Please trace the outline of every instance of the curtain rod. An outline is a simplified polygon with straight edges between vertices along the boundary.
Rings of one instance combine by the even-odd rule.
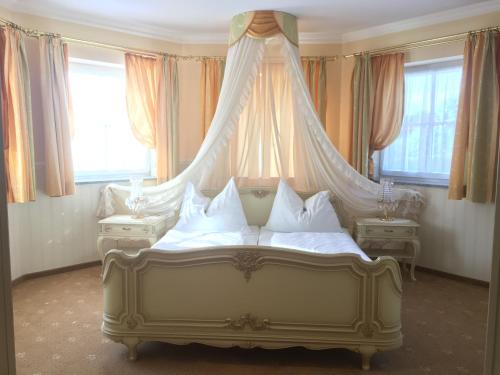
[[[58,37],[67,42],[72,43],[85,45],[115,50],[127,53],[132,53],[148,57],[168,56],[184,60],[201,60],[209,58],[214,59],[225,59],[225,56],[187,56],[171,54],[164,52],[127,47],[114,44],[103,43],[64,36],[56,33],[51,33],[39,31],[40,30],[26,28],[4,18],[0,17],[0,24],[14,28],[22,32],[27,36],[37,38],[43,36],[51,36]]]
[[[183,55],[170,54],[165,52],[132,48],[118,45],[85,40],[63,36],[59,34],[44,32],[34,29],[25,28],[4,18],[0,17],[0,23],[18,29],[26,35],[30,37],[50,36],[59,37],[66,42],[116,50],[127,53],[132,53],[148,57],[167,56],[182,60],[190,60],[201,61],[207,59],[225,60],[227,56],[205,56]],[[407,43],[394,46],[358,52],[341,56],[344,58],[349,58],[357,56],[363,53],[369,53],[373,55],[378,55],[386,53],[408,50],[456,42],[464,39],[467,35],[490,30],[500,31],[500,26],[495,26],[467,32],[458,33],[445,36]],[[339,57],[335,55],[333,56],[301,56],[301,60],[315,60],[336,61]]]
[[[495,26],[493,27],[484,28],[472,31],[453,34],[441,37],[432,38],[424,40],[406,43],[394,46],[382,48],[359,52],[342,56],[345,58],[349,58],[353,57],[358,56],[364,53],[369,53],[373,55],[380,55],[391,52],[403,51],[425,47],[451,43],[463,40],[470,34],[479,33],[485,31],[493,30],[500,31],[500,26]]]
[[[63,36],[55,33],[42,32],[35,29],[29,29],[14,23],[4,18],[0,17],[0,22],[4,25],[12,27],[22,32],[26,35],[30,37],[52,36],[60,38],[68,43],[72,43],[115,50],[127,53],[131,53],[148,57],[167,56],[182,60],[189,60],[202,61],[206,59],[225,60],[227,56],[206,56],[184,55],[177,55],[164,52],[134,48],[113,44],[98,42]],[[301,60],[317,60],[334,61],[339,57],[335,56],[302,56]]]

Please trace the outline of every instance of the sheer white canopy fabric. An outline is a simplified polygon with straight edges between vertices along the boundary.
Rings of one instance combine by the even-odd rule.
[[[245,35],[229,49],[224,77],[217,108],[211,125],[204,141],[193,162],[180,174],[171,180],[158,186],[144,188],[144,193],[148,198],[146,213],[166,213],[179,208],[187,182],[193,182],[199,189],[221,190],[233,175],[239,186],[276,187],[280,178],[285,178],[297,191],[310,192],[329,190],[342,205],[344,210],[353,216],[373,216],[379,214],[378,199],[381,186],[361,175],[347,163],[330,141],[315,111],[303,74],[298,48],[280,33],[272,38],[258,39]],[[127,186],[110,184],[103,191],[98,212],[101,217],[128,212],[125,202],[130,190]],[[422,203],[422,196],[415,190],[394,188],[395,198],[399,200],[399,210],[401,216],[416,216]],[[277,42],[280,47],[276,55],[276,50],[272,48]]]

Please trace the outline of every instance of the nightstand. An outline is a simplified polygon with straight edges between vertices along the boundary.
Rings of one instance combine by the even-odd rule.
[[[366,252],[368,256],[375,257],[384,255],[388,255],[403,261],[411,261],[411,280],[416,281],[414,273],[416,260],[420,251],[420,243],[418,235],[419,224],[412,220],[399,218],[395,218],[390,221],[384,221],[378,218],[358,218],[355,223],[355,239],[359,246]]]
[[[97,246],[99,254],[102,260],[109,249],[138,250],[146,247],[150,247],[164,235],[168,226],[172,226],[172,218],[165,216],[146,216],[142,218],[135,218],[130,215],[114,215],[98,221],[98,229]]]

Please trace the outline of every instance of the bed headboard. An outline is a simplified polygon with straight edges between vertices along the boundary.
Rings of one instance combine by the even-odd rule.
[[[276,193],[276,189],[266,188],[240,188],[239,191],[244,211],[249,225],[254,225],[263,226],[266,224],[270,214]],[[352,221],[339,200],[334,197],[331,200],[342,226],[351,230],[352,228]],[[220,191],[203,191],[203,194],[212,198],[216,196]],[[315,194],[313,193],[298,193],[302,199],[306,199]]]

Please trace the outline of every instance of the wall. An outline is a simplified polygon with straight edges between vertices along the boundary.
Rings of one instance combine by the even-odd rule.
[[[421,251],[418,264],[424,267],[484,281],[490,281],[494,220],[494,204],[478,204],[467,201],[454,201],[446,199],[448,192],[446,188],[436,187],[413,187],[424,194],[426,202],[420,220],[420,229]]]
[[[36,201],[22,204],[9,204],[8,207],[12,278],[15,279],[25,274],[97,260],[96,236],[97,226],[97,220],[95,215],[101,184],[77,185],[76,195],[59,198],[50,198],[43,193],[45,159],[44,154],[41,91],[39,77],[38,46],[35,40],[29,38],[26,43],[26,47],[29,63],[32,104],[32,111],[36,167],[37,189]]]
[[[25,274],[98,260],[96,243],[97,233],[97,219],[95,215],[101,184],[83,184],[77,186],[75,195],[61,198],[50,198],[39,191],[35,202],[9,205],[9,226],[11,257],[12,279],[17,278]]]
[[[377,37],[343,44],[341,54],[346,55],[362,51],[400,45],[405,43],[417,41],[460,33],[500,24],[500,11],[489,14],[431,26],[389,34]],[[339,142],[341,146],[340,151],[346,158],[351,159],[352,130],[350,126],[352,120],[351,105],[352,96],[351,92],[352,74],[354,67],[354,58],[342,58],[339,62],[341,66],[341,95],[339,120],[340,128]],[[408,62],[429,60],[463,54],[463,40],[448,44],[444,44],[410,50],[406,52],[406,58]]]
[[[492,249],[494,205],[479,204],[463,201],[451,201],[447,199],[447,189],[435,187],[413,187],[423,192],[427,203],[420,220],[422,248],[418,264],[425,267],[480,280],[489,281]],[[342,53],[346,55],[362,51],[398,45],[410,42],[454,34],[500,24],[500,12],[416,29],[343,44]],[[352,96],[351,81],[354,64],[354,58],[344,58],[340,61],[341,67],[341,86],[339,124],[340,124],[339,137],[340,151],[345,157],[350,158],[351,152],[351,102]],[[410,62],[430,60],[463,54],[463,40],[452,43],[410,50],[406,54],[406,60]]]
[[[28,48],[32,63],[31,68],[33,96],[33,113],[39,193],[36,202],[25,204],[9,204],[9,221],[13,278],[33,272],[97,260],[95,211],[101,184],[90,184],[78,185],[75,196],[60,198],[49,198],[41,192],[44,163],[41,124],[41,109],[39,88],[37,82],[36,44],[30,42]],[[493,209],[491,205],[481,205],[464,202],[447,201],[445,188],[417,187],[426,197],[427,202],[421,218],[422,250],[419,264],[426,267],[482,280],[489,280],[489,267],[491,256]],[[31,16],[11,13],[0,8],[0,15],[25,26],[58,33],[77,38],[121,45],[133,48],[149,49],[187,55],[226,55],[226,45],[181,45],[104,30]],[[300,49],[302,55],[333,55],[344,54],[464,31],[496,24],[500,18],[500,13],[488,15],[351,43],[327,45],[302,45]],[[344,155],[350,155],[350,82],[354,59],[340,59],[327,63],[328,91],[327,131],[330,137]],[[185,163],[192,159],[202,141],[200,125],[199,97],[200,93],[199,81],[200,67],[196,61],[180,61],[179,66],[180,96],[180,162]],[[106,49],[70,44],[70,54],[75,57],[101,59],[114,62],[123,60],[123,53]],[[409,53],[409,60],[414,61],[461,54],[463,43],[415,50]]]
[[[8,204],[12,278],[15,279],[25,274],[98,260],[96,244],[97,226],[96,209],[102,184],[78,184],[74,196],[58,198],[49,198],[43,192],[44,158],[41,99],[37,43],[34,39],[27,39],[27,50],[30,67],[31,88],[37,183],[37,198],[35,202],[23,204]],[[147,49],[177,53],[181,53],[181,46],[163,41],[139,37],[26,15],[13,13],[0,9],[0,15],[24,26],[62,34],[65,36],[126,46],[133,48]],[[111,62],[123,62],[123,52],[106,49],[70,44],[70,53],[72,57],[95,59]]]
[[[95,215],[100,190],[103,184],[78,184],[75,195],[61,198],[49,198],[43,193],[44,155],[41,94],[39,80],[38,50],[36,40],[28,38],[26,42],[29,61],[32,93],[32,104],[37,180],[37,201],[30,203],[9,205],[9,222],[12,262],[12,278],[17,278],[25,274],[97,260],[96,240],[97,222]],[[217,56],[226,55],[227,45],[183,45],[79,25],[13,12],[0,8],[0,16],[27,27],[60,34],[69,37],[139,49],[168,52],[173,54]],[[180,93],[179,123],[180,163],[185,165],[193,158],[202,142],[201,129],[201,116],[199,104],[200,92],[200,63],[193,60],[180,60],[178,64],[179,72]],[[123,63],[123,52],[108,49],[69,43],[69,52],[71,57],[99,60],[116,63]],[[335,79],[339,72],[335,64],[328,63],[328,75],[329,89],[328,93],[329,109],[327,116],[329,130],[337,122],[338,88]],[[310,55],[334,55],[340,52],[340,45],[301,46],[301,52]]]

